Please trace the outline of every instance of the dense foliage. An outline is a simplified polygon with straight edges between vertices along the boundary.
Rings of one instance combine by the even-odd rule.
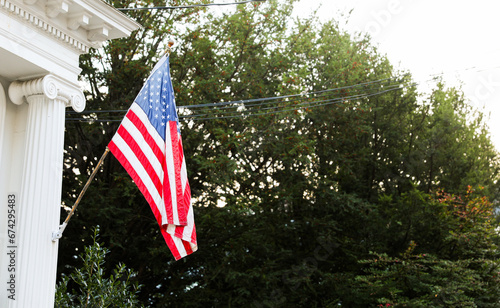
[[[498,156],[490,140],[483,116],[472,109],[459,89],[449,88],[439,81],[429,95],[419,94],[410,74],[395,70],[385,56],[379,54],[367,37],[354,38],[342,31],[335,21],[321,24],[313,18],[291,20],[293,1],[270,1],[237,6],[235,12],[215,14],[206,9],[128,12],[145,27],[128,38],[111,41],[108,45],[81,58],[82,80],[88,83],[87,114],[68,114],[63,200],[69,207],[125,114],[114,111],[128,109],[153,65],[165,50],[164,42],[171,37],[177,40],[170,61],[177,106],[197,107],[180,109],[183,141],[195,210],[200,251],[175,263],[159,233],[157,224],[146,202],[118,162],[110,156],[71,221],[60,244],[60,274],[83,265],[74,256],[92,243],[92,228],[99,224],[101,238],[110,251],[107,257],[110,269],[122,261],[137,272],[132,278],[143,286],[137,296],[142,305],[154,307],[227,307],[361,307],[397,305],[410,307],[495,306],[500,302],[498,236],[493,204],[498,198]],[[236,105],[209,106],[217,102],[243,101]],[[122,7],[137,3],[117,0],[112,5]],[[143,0],[136,5],[164,4]],[[258,98],[279,97],[268,101],[250,101]],[[178,5],[196,1],[169,1]],[[67,285],[69,294],[79,293]]]
[[[99,230],[97,226],[92,237],[93,244],[85,248],[84,252],[79,255],[83,263],[82,267],[76,269],[68,275],[63,274],[57,288],[55,303],[56,307],[65,307],[69,308],[86,307],[98,307],[102,308],[107,307],[140,307],[137,296],[137,291],[139,288],[138,282],[132,283],[131,280],[135,273],[122,264],[118,264],[113,273],[106,277],[105,270],[105,260],[109,250],[101,245],[98,241],[98,234]]]

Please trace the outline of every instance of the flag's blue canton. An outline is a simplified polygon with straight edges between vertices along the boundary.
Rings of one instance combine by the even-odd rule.
[[[163,57],[154,68],[152,73],[136,98],[136,102],[144,111],[147,115],[151,123],[156,129],[161,137],[165,140],[165,134],[166,126],[168,121],[176,121],[179,134],[178,116],[176,109],[173,88],[170,76],[169,61],[169,57]]]

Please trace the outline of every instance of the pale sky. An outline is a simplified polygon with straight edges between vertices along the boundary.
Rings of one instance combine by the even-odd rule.
[[[500,1],[428,0],[301,0],[297,7],[297,12],[307,15],[312,9],[322,5],[319,14],[321,19],[339,18],[341,12],[347,13],[353,9],[345,29],[350,32],[357,31],[367,32],[373,37],[373,41],[395,66],[410,71],[416,81],[423,82],[430,79],[431,75],[444,73],[443,78],[447,85],[458,86],[461,80],[466,97],[477,107],[490,114],[489,126],[494,144],[500,151]]]

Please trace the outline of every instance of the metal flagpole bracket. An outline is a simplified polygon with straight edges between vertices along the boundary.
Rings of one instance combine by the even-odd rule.
[[[54,242],[62,237],[62,232],[63,234],[65,227],[66,229],[67,224],[68,223],[64,222],[59,226],[59,230],[52,233],[52,241],[54,241]]]
[[[52,241],[56,241],[62,237],[62,234],[68,223],[71,217],[74,213],[82,198],[96,174],[103,162],[105,158],[109,152],[109,148],[107,146],[105,151],[102,155],[98,163],[97,164],[88,180],[74,204],[70,212],[67,216],[65,220],[59,227],[58,231],[54,231],[52,234]]]

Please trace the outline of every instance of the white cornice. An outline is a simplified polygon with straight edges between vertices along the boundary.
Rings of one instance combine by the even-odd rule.
[[[86,53],[89,51],[90,45],[83,42],[83,41],[76,38],[65,31],[43,19],[31,12],[26,8],[21,7],[17,4],[7,0],[0,0],[0,8],[8,11],[12,15],[17,15],[17,17],[37,28],[58,39],[66,43],[76,49],[82,53]]]
[[[77,50],[80,53],[87,53],[90,47],[100,47],[105,40],[128,36],[133,31],[141,27],[140,25],[112,7],[105,3],[99,0],[75,0],[71,1],[65,0],[26,0],[22,2],[14,0],[0,0],[0,9],[6,10],[11,15],[15,15],[24,22],[29,24]]]
[[[102,19],[101,23],[106,23],[113,26],[111,32],[109,39],[113,39],[121,37],[129,36],[131,32],[138,29],[142,27],[141,25],[130,18],[110,5],[100,0],[73,0],[73,3],[79,6],[95,15],[94,19]]]

